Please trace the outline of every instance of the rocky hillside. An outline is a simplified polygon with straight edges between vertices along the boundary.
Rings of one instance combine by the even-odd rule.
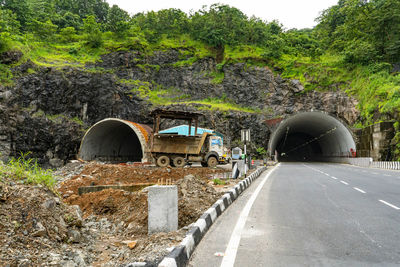
[[[171,49],[164,51],[156,51],[150,55],[135,51],[120,51],[103,55],[98,62],[81,67],[45,67],[36,65],[30,61],[19,64],[14,64],[21,59],[18,55],[11,57],[9,53],[0,55],[0,61],[18,66],[12,68],[14,79],[13,85],[0,86],[0,150],[3,158],[10,156],[17,156],[19,152],[32,151],[32,155],[40,159],[41,164],[49,164],[54,167],[62,165],[65,161],[74,157],[78,150],[80,141],[86,129],[99,120],[109,117],[115,117],[146,124],[152,123],[149,113],[155,106],[182,110],[200,110],[206,115],[200,125],[223,132],[231,141],[238,140],[241,128],[252,128],[254,147],[266,147],[273,125],[266,122],[302,111],[320,110],[340,118],[351,126],[360,117],[356,107],[357,101],[334,87],[329,92],[307,91],[298,80],[281,79],[278,71],[263,67],[249,66],[243,63],[232,63],[219,66],[213,58],[206,57],[187,65],[187,60],[192,56],[189,52],[176,49]]]

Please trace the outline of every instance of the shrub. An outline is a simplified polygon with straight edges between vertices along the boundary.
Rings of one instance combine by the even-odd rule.
[[[67,27],[60,30],[60,32],[61,40],[64,42],[72,42],[77,40],[77,36],[76,31],[74,27]]]
[[[0,52],[6,51],[9,50],[9,49],[11,45],[11,41],[10,34],[7,32],[1,32],[0,35]]]
[[[96,22],[95,17],[93,16],[88,16],[84,21],[84,26],[83,28],[85,33],[85,37],[87,44],[88,45],[93,48],[97,48],[103,45],[103,38],[102,33],[100,29],[100,24]]]

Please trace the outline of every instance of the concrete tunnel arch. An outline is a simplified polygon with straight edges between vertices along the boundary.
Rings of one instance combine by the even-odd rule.
[[[148,126],[116,118],[108,118],[94,124],[85,134],[81,142],[78,157],[79,158],[86,161],[95,160],[115,162],[142,162],[147,161],[147,143],[152,130]]]
[[[346,157],[351,156],[351,151],[356,151],[356,145],[351,131],[338,119],[332,116],[322,112],[304,112],[292,116],[282,121],[272,134],[269,143],[269,150],[270,156],[276,155],[278,161],[325,161],[332,157]]]

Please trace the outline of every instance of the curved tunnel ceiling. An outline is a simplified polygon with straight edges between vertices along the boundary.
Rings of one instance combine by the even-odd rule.
[[[324,160],[324,158],[350,156],[352,151],[355,151],[356,146],[352,135],[348,128],[336,118],[321,112],[307,112],[294,115],[281,122],[277,129],[273,133],[269,142],[269,150],[271,155],[276,154],[279,161],[287,161]]]
[[[82,140],[79,152],[79,158],[83,160],[95,160],[117,162],[125,162],[129,161],[136,162],[144,161],[147,149],[147,143],[151,130],[148,126],[143,125],[124,120],[112,118],[108,118],[101,121],[92,126],[86,133]]]

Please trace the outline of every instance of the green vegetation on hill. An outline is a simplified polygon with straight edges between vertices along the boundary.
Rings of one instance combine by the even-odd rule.
[[[400,4],[399,0],[338,0],[337,4],[322,12],[314,29],[292,29],[286,31],[278,21],[267,22],[255,17],[248,18],[245,14],[236,8],[225,5],[215,4],[194,12],[189,15],[175,8],[131,15],[114,4],[111,8],[105,0],[0,0],[0,52],[19,49],[24,55],[21,61],[31,60],[38,65],[83,67],[88,63],[98,61],[101,55],[112,51],[127,50],[138,50],[144,55],[150,55],[157,50],[175,49],[179,51],[182,59],[172,65],[177,68],[190,65],[203,57],[214,57],[218,63],[216,72],[210,74],[213,83],[217,84],[223,81],[222,65],[244,61],[249,66],[259,66],[268,67],[285,78],[299,79],[307,90],[344,90],[358,99],[362,118],[358,125],[367,125],[383,119],[400,120]],[[209,105],[213,108],[246,110],[251,113],[260,111],[234,106],[227,99],[210,99],[194,101],[175,93],[173,89],[162,88],[139,81],[134,81],[131,89],[155,104],[167,104],[175,102],[202,103]],[[13,83],[10,65],[0,64],[0,82],[5,85]],[[141,66],[145,68],[158,66]]]

